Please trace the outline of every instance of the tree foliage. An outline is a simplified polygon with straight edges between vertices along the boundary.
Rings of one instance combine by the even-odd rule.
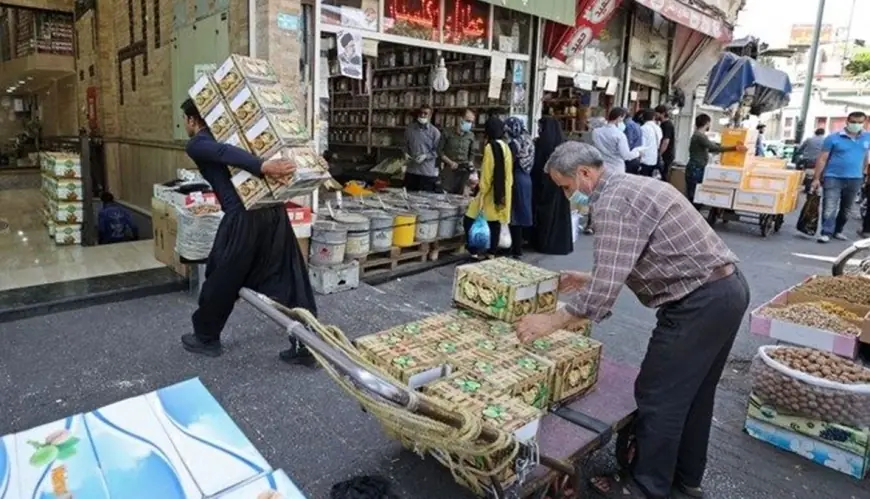
[[[848,76],[867,83],[870,83],[870,49],[862,49],[854,54],[845,69]]]

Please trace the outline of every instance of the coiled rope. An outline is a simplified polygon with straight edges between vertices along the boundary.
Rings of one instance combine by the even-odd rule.
[[[484,495],[493,477],[499,476],[513,465],[519,451],[519,444],[511,433],[495,428],[498,437],[491,443],[481,440],[482,419],[463,407],[449,406],[445,401],[411,391],[411,402],[408,408],[398,406],[360,389],[347,377],[335,369],[331,363],[316,352],[312,350],[314,356],[333,380],[360,403],[365,410],[379,421],[387,434],[420,455],[430,454],[450,471],[456,481],[466,486],[476,494]],[[287,314],[313,331],[332,347],[340,350],[361,366],[377,373],[398,386],[404,385],[385,371],[365,359],[342,331],[334,326],[321,324],[307,309],[295,308]],[[457,413],[463,421],[462,427],[456,428],[431,418],[413,412],[415,406],[421,398],[447,412]],[[489,461],[486,469],[482,469],[481,458],[485,458]]]

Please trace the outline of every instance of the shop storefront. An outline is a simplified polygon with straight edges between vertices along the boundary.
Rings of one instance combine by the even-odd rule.
[[[662,92],[667,88],[670,46],[670,37],[674,25],[659,14],[645,7],[639,6],[634,10],[630,30],[627,71],[628,84],[623,100],[630,112],[634,113],[638,111],[656,106],[661,103]]]
[[[516,2],[465,0],[330,0],[317,5],[318,83],[314,87],[314,98],[317,103],[316,138],[319,149],[327,155],[334,175],[354,177],[355,172],[376,168],[398,174],[399,162],[389,160],[402,157],[404,130],[413,120],[413,112],[426,104],[433,109],[432,123],[443,130],[456,127],[467,108],[476,113],[473,131],[481,143],[484,123],[490,116],[530,118],[530,90],[536,37],[540,29],[540,17],[533,16],[531,2]],[[537,16],[573,18],[574,2],[568,0],[566,13],[559,12],[557,1],[545,12],[536,12]],[[443,62],[445,81],[436,78],[437,70]]]

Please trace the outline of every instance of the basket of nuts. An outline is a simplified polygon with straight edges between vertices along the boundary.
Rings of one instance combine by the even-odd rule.
[[[802,416],[827,422],[856,427],[870,427],[870,369],[830,353],[809,348],[782,346],[762,346],[752,364],[753,393],[765,403],[774,406],[780,413]]]

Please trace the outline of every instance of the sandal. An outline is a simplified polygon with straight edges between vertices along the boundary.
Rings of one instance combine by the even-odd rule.
[[[646,499],[646,495],[642,491],[632,477],[624,473],[617,473],[617,474],[598,476],[589,480],[590,488],[601,497],[609,499]]]

